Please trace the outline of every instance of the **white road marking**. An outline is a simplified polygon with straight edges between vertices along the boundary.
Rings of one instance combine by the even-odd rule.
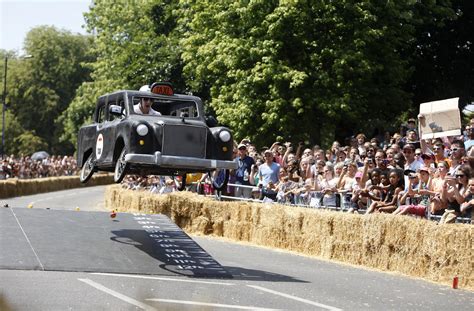
[[[89,279],[78,279],[78,280],[87,284],[97,289],[115,297],[121,300],[145,310],[157,310],[157,309],[151,306],[136,300],[130,297],[124,295],[106,287]]]
[[[277,310],[279,309],[274,309],[262,308],[251,306],[229,305],[227,304],[209,303],[193,301],[174,300],[170,299],[158,299],[152,298],[150,299],[145,299],[148,301],[152,301],[170,303],[189,305],[201,306],[214,307],[225,308],[234,309],[247,310],[268,311],[273,310]]]
[[[203,284],[218,285],[231,286],[236,285],[232,283],[218,282],[206,281],[202,281],[186,279],[168,278],[162,277],[158,277],[150,276],[121,274],[105,273],[92,273],[90,274],[97,275],[111,276],[122,277],[134,278],[145,279],[159,280],[166,281],[174,281],[179,282],[196,283]]]
[[[18,224],[29,245],[33,252],[36,258],[40,265],[42,271],[46,270],[44,268],[44,267],[39,258],[30,241],[24,230],[19,221],[16,215],[13,210],[14,209],[10,209]]]
[[[282,296],[283,297],[301,302],[315,306],[329,310],[334,311],[342,311],[342,309],[316,302],[302,298],[284,293],[276,291],[262,287],[254,285],[246,285],[252,288],[256,289],[276,295]]]

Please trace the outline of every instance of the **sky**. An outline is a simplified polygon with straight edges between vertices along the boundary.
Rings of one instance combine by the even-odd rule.
[[[47,25],[54,26],[59,29],[68,30],[74,33],[86,34],[86,30],[82,27],[85,23],[83,13],[88,11],[91,0],[0,0],[0,49],[11,50],[15,50],[17,53],[22,54],[23,44],[26,35],[31,28],[42,25]]]

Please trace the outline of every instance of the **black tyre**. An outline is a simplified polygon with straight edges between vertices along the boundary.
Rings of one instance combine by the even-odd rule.
[[[94,164],[93,153],[91,153],[88,157],[86,161],[83,165],[80,174],[80,182],[82,183],[86,183],[92,176],[95,170]]]
[[[114,182],[116,183],[120,183],[123,179],[127,173],[128,168],[129,164],[125,161],[125,157],[127,153],[127,152],[124,146],[121,152],[119,157],[116,162],[114,174]]]
[[[225,169],[218,169],[209,173],[210,179],[211,179],[213,188],[218,191],[221,191],[226,188],[229,178],[229,170]]]
[[[175,183],[178,191],[183,191],[185,189],[186,185],[186,174],[183,175],[179,177],[181,177],[180,179],[173,177]]]

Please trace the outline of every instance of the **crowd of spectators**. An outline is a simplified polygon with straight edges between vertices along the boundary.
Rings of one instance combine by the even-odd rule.
[[[320,207],[338,208],[348,212],[408,214],[420,217],[437,218],[444,222],[454,222],[457,217],[471,218],[474,201],[474,118],[465,128],[464,135],[424,140],[420,140],[416,119],[410,119],[405,127],[398,132],[392,134],[386,131],[383,136],[368,138],[362,133],[349,138],[342,144],[335,140],[329,149],[325,150],[318,145],[306,146],[302,143],[295,145],[289,142],[276,142],[269,148],[259,148],[246,139],[235,145],[234,155],[240,167],[231,173],[229,185],[223,195],[244,200],[254,200]],[[124,187],[132,189],[148,189],[156,193],[176,191],[175,181],[168,177],[132,177],[124,182]],[[213,194],[212,185],[207,175],[188,177],[189,190],[205,194]]]
[[[27,179],[60,176],[67,176],[76,175],[78,172],[76,159],[72,156],[57,156],[53,155],[42,159],[33,160],[30,156],[22,156],[16,157],[13,155],[3,157],[0,167],[0,180],[12,178]]]

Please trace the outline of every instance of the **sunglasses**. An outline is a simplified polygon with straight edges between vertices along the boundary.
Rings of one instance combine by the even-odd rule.
[[[455,176],[456,178],[460,178],[466,176],[463,174],[456,174]]]
[[[415,153],[415,156],[421,156],[423,154],[419,153]]]
[[[440,150],[442,148],[438,147],[434,147],[433,149],[436,151]]]

